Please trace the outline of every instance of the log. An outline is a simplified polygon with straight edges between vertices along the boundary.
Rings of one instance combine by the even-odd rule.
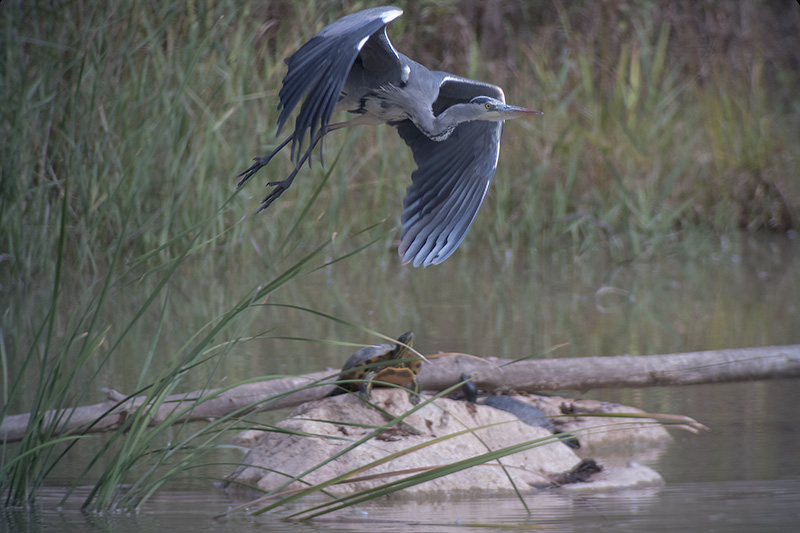
[[[157,426],[174,414],[186,410],[186,414],[172,421],[207,421],[234,413],[243,415],[258,410],[270,410],[292,407],[323,396],[321,387],[306,388],[324,379],[333,379],[338,374],[326,371],[311,374],[247,383],[227,389],[203,390],[169,396],[150,419],[150,426]],[[147,398],[143,396],[130,398],[114,390],[106,390],[107,399],[102,403],[47,413],[45,419],[48,424],[58,415],[58,427],[53,436],[74,432],[80,434],[106,432],[120,428],[127,417],[146,403]],[[23,438],[30,419],[30,413],[5,416],[0,427],[0,441],[17,442]],[[331,389],[331,385],[325,385],[325,393]]]
[[[481,389],[496,392],[566,390],[585,391],[604,388],[636,388],[658,386],[669,386],[800,377],[800,345],[793,345],[644,356],[624,356],[519,360],[485,358],[453,353],[429,356],[430,362],[423,365],[419,378],[422,390],[439,391],[456,384],[463,373],[470,375]],[[320,384],[337,377],[335,372],[319,372],[311,374],[248,383],[227,389],[207,390],[169,396],[150,422],[153,426],[161,424],[176,412],[188,411],[176,420],[205,421],[234,413],[238,414],[291,407],[325,396],[331,389],[331,385]],[[107,401],[98,404],[78,407],[47,415],[49,421],[57,414],[61,415],[57,435],[69,432],[82,434],[110,431],[121,427],[127,416],[146,402],[146,397],[128,398],[115,391],[108,391]],[[30,419],[30,414],[7,415],[0,425],[0,441],[16,442],[22,439]]]
[[[419,377],[423,390],[441,390],[453,384],[463,374],[471,375],[480,389],[499,392],[522,391],[574,390],[584,392],[595,389],[612,388],[639,388],[659,386],[673,386],[800,377],[800,345],[734,349],[647,356],[619,356],[551,359],[529,359],[513,362],[509,360],[490,358],[482,359],[462,354],[446,354],[455,356],[437,359],[435,366],[424,365]]]

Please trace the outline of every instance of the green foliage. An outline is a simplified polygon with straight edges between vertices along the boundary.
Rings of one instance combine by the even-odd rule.
[[[684,9],[702,26],[705,15],[689,2],[667,7],[638,2],[619,10],[603,3],[504,5],[489,19],[480,3],[425,2],[399,3],[407,12],[390,29],[399,48],[429,65],[503,84],[509,101],[544,110],[545,117],[508,123],[495,186],[468,242],[489,237],[501,250],[521,246],[610,246],[636,252],[686,229],[702,228],[725,232],[738,228],[786,230],[792,227],[800,196],[796,186],[798,111],[792,96],[797,86],[797,72],[782,66],[793,61],[791,47],[768,37],[779,13],[771,9],[747,11],[762,18],[752,28],[776,52],[749,62],[708,55],[701,63],[685,51],[717,43],[695,43],[682,26],[674,25]],[[277,2],[267,4],[142,1],[123,13],[104,2],[77,2],[56,6],[34,2],[4,6],[0,13],[3,28],[2,129],[2,214],[3,285],[9,288],[50,276],[56,247],[54,228],[69,179],[66,261],[92,275],[105,271],[128,209],[129,236],[121,242],[125,259],[155,248],[214,211],[233,190],[234,175],[274,144],[275,104],[286,57],[321,26],[343,13],[334,4]],[[329,224],[309,229],[317,236],[368,225],[387,216],[395,220],[413,163],[402,142],[389,129],[333,134],[327,146],[346,155],[314,210],[330,212]],[[263,180],[287,173],[289,161],[280,157],[248,184],[245,192],[214,220],[217,237],[202,244],[209,248],[234,246],[254,233],[235,223],[254,211]],[[287,211],[307,198],[308,188],[297,185],[265,215],[271,228],[256,236],[265,253],[281,243]],[[728,3],[726,39],[743,39],[734,15],[747,4]],[[176,249],[162,248],[160,260],[176,256]],[[298,182],[312,180],[316,172],[304,170]],[[466,32],[442,31],[455,23]],[[367,7],[358,1],[347,10]]]
[[[701,84],[678,51],[685,44],[676,40],[669,13],[658,13],[656,9],[640,9],[623,17],[600,10],[598,24],[608,17],[616,18],[611,35],[586,20],[592,9],[574,6],[562,14],[563,34],[556,38],[548,27],[544,38],[518,44],[522,58],[516,91],[508,98],[518,102],[520,95],[542,95],[544,102],[534,104],[547,112],[542,122],[533,126],[544,142],[519,137],[517,124],[507,125],[506,149],[497,179],[498,219],[503,213],[515,216],[505,226],[513,243],[526,241],[537,247],[566,239],[580,249],[601,246],[628,256],[657,250],[664,241],[674,242],[688,231],[732,232],[737,229],[787,231],[798,223],[792,216],[800,202],[800,190],[792,176],[797,174],[797,144],[786,144],[781,138],[796,138],[797,112],[784,88],[770,84],[760,61],[747,65],[746,77],[736,77],[732,67],[712,56],[706,60],[715,69],[712,78]],[[528,165],[518,163],[524,150],[534,150]],[[583,24],[581,33],[572,28],[573,21]],[[786,73],[796,88],[797,76]],[[514,177],[510,181],[502,174],[510,170]],[[764,99],[767,93],[773,93],[769,104]]]
[[[217,419],[197,431],[185,422],[185,417],[200,405],[239,383],[226,387],[198,401],[179,402],[164,416],[159,410],[169,406],[166,399],[181,391],[182,384],[193,375],[203,371],[207,376],[200,389],[212,389],[219,379],[215,373],[221,361],[243,338],[235,331],[238,321],[274,291],[298,277],[345,259],[350,253],[312,267],[325,245],[320,246],[275,275],[273,279],[247,293],[235,304],[194,333],[177,352],[155,369],[155,379],[148,381],[152,359],[162,330],[171,317],[169,287],[171,279],[186,262],[195,242],[211,228],[216,217],[216,212],[192,228],[193,236],[174,259],[166,261],[159,272],[146,272],[159,278],[142,305],[119,331],[115,331],[101,318],[108,302],[133,271],[123,268],[118,275],[115,269],[119,254],[115,256],[102,286],[76,319],[69,321],[63,340],[54,331],[62,280],[61,271],[64,253],[59,254],[51,306],[17,374],[13,376],[9,398],[19,395],[24,384],[33,383],[35,393],[25,434],[14,454],[8,444],[3,443],[3,460],[0,469],[0,492],[11,506],[35,502],[38,490],[75,444],[93,438],[86,433],[95,425],[108,425],[106,419],[122,408],[125,414],[120,422],[113,422],[114,431],[76,477],[64,500],[98,468],[102,471],[83,505],[99,509],[138,508],[162,485],[193,467],[211,451],[219,449],[215,439],[234,426],[242,413],[258,406],[259,402]],[[65,433],[60,429],[73,415],[73,409],[87,403],[87,393],[124,340],[151,307],[159,303],[158,320],[141,367],[140,389],[122,399],[110,394],[111,405],[99,418]],[[60,230],[59,252],[63,251],[67,230],[64,221],[68,211],[64,208]],[[180,249],[183,233],[163,245]],[[9,404],[5,401],[0,411],[0,421],[7,417]],[[81,370],[88,364],[96,369],[87,378]],[[218,345],[214,342],[223,335],[233,339]],[[133,261],[133,270],[137,270],[142,261]],[[135,474],[135,482],[123,489]],[[128,405],[134,399],[141,400],[138,404]]]
[[[213,385],[193,371],[216,364],[214,340],[268,294],[304,273],[325,242],[342,259],[377,241],[388,247],[394,222],[414,162],[400,139],[388,128],[336,133],[326,142],[326,168],[304,169],[295,186],[265,213],[253,218],[266,181],[289,173],[288,157],[279,157],[236,194],[235,175],[274,146],[275,107],[286,56],[326,23],[343,14],[336,2],[137,1],[121,10],[113,3],[86,0],[70,2],[4,2],[0,7],[0,285],[3,303],[0,323],[1,419],[12,412],[29,411],[33,420],[22,444],[3,447],[0,489],[9,504],[29,502],[75,443],[95,439],[78,433],[54,437],[60,419],[46,416],[86,402],[93,386],[123,342],[139,342],[143,360],[129,363],[148,401],[106,442],[76,482],[89,477],[92,466],[103,470],[89,505],[137,507],[157,487],[204,456],[230,419],[197,434],[184,427],[168,440],[162,427],[149,427],[157,407],[188,380]],[[667,4],[586,2],[556,3],[490,3],[498,12],[486,17],[484,2],[398,2],[407,12],[389,32],[400,50],[426,65],[502,84],[510,102],[543,110],[544,117],[507,124],[499,168],[491,193],[466,242],[488,242],[496,255],[532,247],[602,248],[623,255],[649,253],[694,231],[786,231],[796,226],[800,203],[797,80],[796,36],[786,32],[779,12],[766,1],[739,18],[750,2],[728,2],[709,7],[686,1]],[[195,334],[167,356],[156,357],[173,317],[173,291],[185,274],[196,271],[228,280],[244,270],[246,265],[264,272],[265,280],[234,304],[206,314]],[[112,323],[107,312],[128,286],[144,294],[122,322]],[[698,36],[719,35],[701,27],[727,21],[718,40],[697,43]],[[142,469],[143,473],[126,493],[118,488]],[[740,20],[748,20],[753,35],[744,40]],[[341,251],[337,234],[355,238]],[[350,2],[348,12],[367,7],[367,2]],[[749,41],[770,53],[752,54]]]

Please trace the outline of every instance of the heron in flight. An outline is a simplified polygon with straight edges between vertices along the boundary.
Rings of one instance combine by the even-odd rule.
[[[240,174],[239,188],[290,142],[294,169],[286,179],[267,183],[274,188],[263,200],[259,211],[265,209],[286,190],[315,147],[327,133],[349,126],[387,124],[396,128],[403,141],[411,148],[416,165],[403,204],[399,253],[403,263],[426,266],[441,263],[451,255],[463,240],[483,202],[497,166],[503,121],[521,116],[538,115],[542,112],[506,104],[501,87],[428,69],[397,51],[387,37],[386,26],[402,14],[402,10],[391,5],[364,10],[344,17],[325,27],[286,60],[288,70],[279,93],[278,135],[301,98],[305,97],[295,122],[294,132],[265,157],[255,158],[252,166]],[[347,111],[356,116],[347,122],[329,123],[335,111]],[[302,149],[307,137],[310,146]]]

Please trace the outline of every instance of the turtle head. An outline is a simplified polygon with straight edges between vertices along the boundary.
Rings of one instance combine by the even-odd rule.
[[[414,338],[414,333],[410,331],[405,333],[398,338],[398,348],[402,348],[404,344],[410,348],[414,347],[413,346]]]
[[[404,359],[410,355],[409,350],[413,348],[414,334],[410,331],[405,333],[398,338],[396,346],[394,352],[391,357],[391,359]]]

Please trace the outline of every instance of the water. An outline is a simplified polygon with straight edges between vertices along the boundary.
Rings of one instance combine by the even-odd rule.
[[[623,263],[557,253],[543,257],[532,251],[508,266],[491,260],[450,260],[440,267],[423,271],[401,268],[377,250],[307,277],[272,296],[270,301],[304,305],[394,335],[414,329],[422,352],[451,351],[506,357],[541,355],[560,345],[550,356],[645,354],[799,343],[800,339],[800,255],[794,243],[758,241],[687,256],[679,254]],[[205,482],[186,488],[174,487],[161,491],[137,514],[82,514],[76,497],[63,510],[56,507],[63,490],[48,486],[34,510],[3,509],[0,531],[319,531],[460,531],[470,524],[492,524],[488,530],[517,525],[543,527],[549,531],[795,531],[800,517],[800,457],[797,453],[800,387],[796,381],[775,381],[654,389],[589,392],[585,397],[625,403],[655,412],[688,414],[713,429],[700,435],[675,433],[676,441],[663,454],[648,461],[666,480],[665,487],[594,495],[574,495],[553,491],[525,496],[531,515],[513,496],[492,494],[446,495],[421,501],[397,497],[364,504],[333,517],[306,524],[284,523],[274,516],[249,517],[240,512],[218,521],[212,517],[239,503]],[[257,375],[304,372],[339,366],[353,350],[339,346],[268,338],[242,344],[223,361],[217,381],[229,382]],[[241,287],[256,282],[249,277],[232,284],[228,275],[207,293],[196,294],[196,279],[175,279],[174,293],[185,295],[189,303],[169,325],[159,352],[166,353],[185,342],[187,332],[196,329],[240,297]],[[265,307],[240,327],[251,336],[271,329],[270,335],[369,342],[375,339],[341,324],[301,312]],[[134,335],[124,357],[105,371],[103,385],[129,392],[135,387],[141,336]],[[87,459],[78,455],[58,472],[68,479]],[[126,304],[136,309],[136,286],[110,312],[124,312]],[[354,264],[375,265],[365,270],[353,268]]]

